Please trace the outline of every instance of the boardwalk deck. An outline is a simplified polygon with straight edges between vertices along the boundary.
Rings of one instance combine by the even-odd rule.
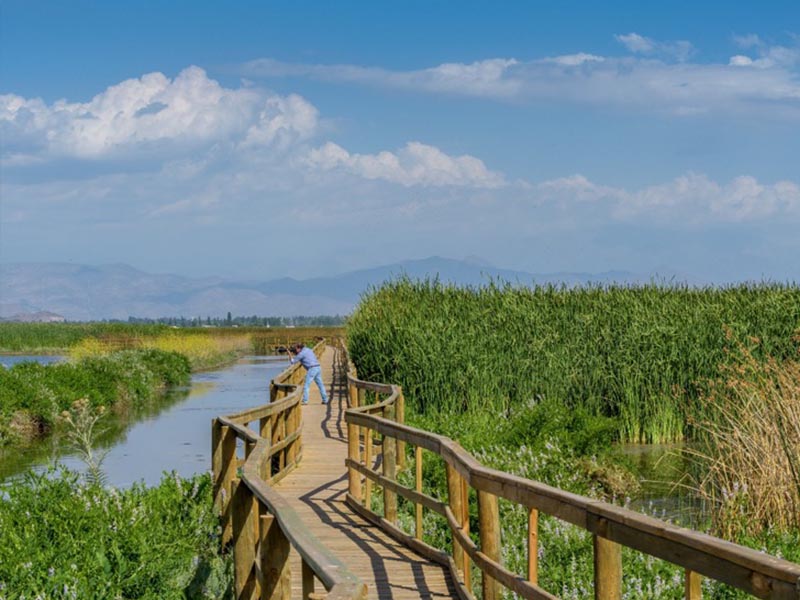
[[[334,381],[333,364],[334,350],[328,346],[321,359],[323,377],[331,399],[330,405],[322,405],[316,387],[312,386],[309,405],[303,407],[303,458],[299,467],[275,487],[286,498],[318,539],[347,565],[349,569],[367,584],[369,599],[451,598],[457,596],[448,571],[442,566],[424,559],[354,514],[344,503],[347,486],[345,463],[347,445],[344,411],[347,406],[346,387],[342,381]],[[295,554],[291,559],[294,592],[298,598],[301,587],[301,568],[299,556]]]

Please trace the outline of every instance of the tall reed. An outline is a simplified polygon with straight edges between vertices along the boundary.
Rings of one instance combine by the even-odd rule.
[[[734,540],[744,535],[758,535],[765,529],[800,532],[800,361],[793,359],[780,362],[770,357],[765,361],[758,361],[752,356],[759,340],[750,340],[750,344],[731,342],[730,361],[722,366],[718,377],[713,380],[697,411],[701,444],[698,449],[687,451],[706,465],[705,475],[697,487],[702,495],[714,503],[712,528],[716,534]]]
[[[572,406],[583,406],[597,414],[618,418],[622,440],[658,442],[684,438],[687,409],[699,400],[704,380],[715,375],[717,365],[725,361],[725,325],[737,337],[752,335],[763,340],[755,356],[791,357],[798,347],[791,334],[800,326],[800,287],[780,284],[748,284],[719,288],[693,288],[677,285],[559,287],[551,286],[525,287],[496,282],[480,287],[457,287],[434,280],[418,281],[400,277],[366,293],[348,323],[349,347],[359,372],[366,378],[400,383],[416,410],[486,410],[499,412],[537,397],[556,398]]]

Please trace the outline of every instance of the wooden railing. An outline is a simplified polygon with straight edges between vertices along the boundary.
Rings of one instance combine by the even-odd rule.
[[[344,346],[340,344],[337,361],[347,370],[350,407],[345,414],[348,431],[348,492],[346,501],[353,510],[420,554],[449,567],[462,599],[472,600],[472,563],[479,569],[483,600],[497,600],[501,594],[501,586],[526,599],[555,599],[554,595],[538,586],[538,518],[540,511],[593,533],[595,599],[614,600],[622,598],[622,570],[621,549],[623,545],[685,568],[685,597],[689,600],[701,598],[701,576],[712,578],[761,598],[800,599],[800,566],[714,537],[679,527],[614,505],[567,492],[546,485],[483,466],[452,439],[404,425],[403,393],[399,386],[358,380],[350,366]],[[528,512],[527,572],[524,576],[510,571],[502,564],[498,498],[523,506]],[[445,501],[422,492],[422,470],[425,450],[446,464],[447,496]],[[452,555],[423,541],[422,531],[423,508],[444,516],[452,536]],[[404,443],[414,447],[414,490],[397,481],[397,471],[405,458]],[[407,533],[398,526],[397,507],[398,494],[414,504],[414,533]],[[470,535],[470,488],[477,500],[478,544]],[[382,515],[373,509],[372,485],[383,488]],[[375,394],[375,403],[366,404],[370,392]],[[380,445],[374,439],[375,433],[381,435]],[[381,473],[374,467],[381,464]]]
[[[215,418],[212,423],[212,466],[214,482],[214,500],[222,521],[222,544],[233,546],[235,597],[239,600],[289,600],[292,595],[291,574],[289,562],[290,546],[296,550],[302,561],[302,600],[314,600],[321,596],[315,592],[315,580],[319,580],[327,591],[326,598],[330,600],[360,600],[366,597],[366,586],[317,540],[290,506],[271,486],[294,469],[302,458],[301,384],[305,374],[298,363],[286,369],[270,383],[270,403],[232,415]],[[319,357],[326,344],[321,341],[313,350]]]

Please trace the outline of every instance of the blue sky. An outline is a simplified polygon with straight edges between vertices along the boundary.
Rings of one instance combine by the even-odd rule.
[[[261,279],[289,275],[302,278],[437,254],[454,258],[477,255],[498,266],[535,272],[628,270],[640,273],[677,272],[708,282],[754,279],[800,280],[800,5],[795,2],[746,3],[442,2],[365,3],[50,2],[0,0],[1,261],[124,262],[148,271]]]

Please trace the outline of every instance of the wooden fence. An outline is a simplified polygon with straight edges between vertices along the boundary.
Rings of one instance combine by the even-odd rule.
[[[312,535],[296,513],[272,486],[295,468],[302,457],[301,383],[304,378],[304,370],[296,363],[284,371],[270,383],[270,403],[232,415],[215,418],[212,423],[212,462],[215,504],[221,515],[223,545],[233,543],[235,596],[239,600],[289,600],[292,594],[289,558],[290,546],[296,550],[302,561],[302,600],[313,600],[319,596],[315,591],[315,580],[319,580],[327,591],[328,600],[360,600],[366,597],[366,586],[355,576]],[[324,348],[324,342],[320,342],[313,350],[319,356]]]
[[[701,598],[701,576],[713,578],[760,598],[800,600],[800,566],[714,537],[680,527],[607,503],[598,501],[483,466],[452,439],[404,425],[404,398],[400,386],[358,380],[349,363],[344,346],[339,344],[338,365],[347,372],[350,407],[345,414],[348,431],[348,504],[353,510],[420,554],[449,567],[463,600],[473,600],[472,565],[479,571],[483,600],[498,600],[504,588],[525,599],[553,599],[557,597],[538,586],[538,516],[542,512],[587,530],[593,535],[595,599],[614,600],[622,598],[622,574],[621,546],[626,546],[685,568],[685,599],[694,600]],[[502,564],[498,498],[523,506],[528,513],[527,572],[524,576],[510,571]],[[447,499],[436,498],[421,491],[424,453],[445,462],[447,481]],[[422,519],[425,508],[445,518],[452,536],[452,554],[423,542]],[[414,533],[409,533],[398,527],[397,502],[398,495],[414,504]],[[414,448],[414,490],[399,483],[396,472],[404,466],[406,443]],[[470,532],[470,497],[477,499],[477,544]],[[373,484],[381,487],[383,502],[373,502]],[[379,515],[372,505],[383,506]]]

